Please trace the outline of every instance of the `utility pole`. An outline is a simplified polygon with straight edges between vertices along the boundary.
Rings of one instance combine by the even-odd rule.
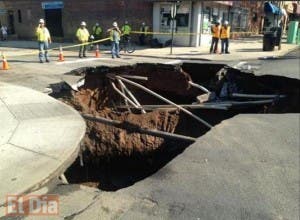
[[[174,37],[175,21],[177,10],[177,1],[174,1],[171,9],[171,42],[170,53],[172,56],[173,52],[173,47]]]

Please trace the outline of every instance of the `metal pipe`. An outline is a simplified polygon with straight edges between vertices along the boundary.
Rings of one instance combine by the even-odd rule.
[[[192,86],[200,89],[206,93],[210,93],[210,91],[204,87],[191,81],[187,82]]]
[[[124,84],[120,79],[117,79],[117,80],[125,92],[127,92],[131,99],[135,102],[138,107],[141,107],[141,111],[144,115],[146,112],[141,106],[141,105],[131,92]]]
[[[124,94],[117,88],[113,82],[111,82],[112,85],[114,90],[126,100],[132,105],[136,108],[139,108],[137,105]]]
[[[147,81],[148,79],[148,77],[134,75],[130,75],[122,74],[119,76],[123,76],[121,77],[132,79],[143,80]]]
[[[121,91],[124,95],[125,94],[125,90],[123,86],[121,84]],[[128,100],[124,98],[125,104],[127,106],[128,106]],[[128,107],[127,108],[128,112],[132,113],[131,112],[131,109],[132,108]]]
[[[185,105],[178,105],[185,108],[196,109],[213,109],[224,110],[228,110],[229,104],[225,105],[210,105],[194,104],[188,105],[183,104]],[[145,109],[165,108],[176,108],[172,105],[144,105],[140,106],[143,107]],[[131,106],[124,106],[120,105],[122,106],[117,106],[117,108],[127,108]]]
[[[192,142],[196,142],[196,138],[195,138],[188,136],[170,133],[168,132],[151,129],[146,128],[136,127],[136,126],[132,128],[128,127],[127,128],[123,126],[123,122],[115,120],[113,120],[97,116],[97,117],[91,115],[83,114],[82,113],[82,117],[88,120],[94,121],[108,125],[113,126],[118,126],[123,129],[132,130],[137,131],[137,132],[146,134],[159,137],[172,139],[181,140]]]
[[[209,128],[212,128],[213,126],[204,120],[197,116],[191,112],[182,107],[171,101],[165,98],[151,90],[139,84],[132,81],[119,76],[116,76],[116,78],[120,79],[143,90],[152,95],[180,109],[184,112],[198,121],[202,123]]]
[[[232,92],[231,97],[240,98],[283,98],[287,97],[285,95],[281,95],[271,94],[270,95],[264,94],[245,94],[237,93],[233,93]]]

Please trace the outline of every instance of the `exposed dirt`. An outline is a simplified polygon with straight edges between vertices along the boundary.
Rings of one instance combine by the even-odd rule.
[[[74,183],[83,183],[107,190],[113,190],[128,186],[158,170],[190,144],[185,142],[171,140],[139,133],[133,128],[141,127],[196,137],[200,136],[209,130],[206,127],[185,114],[175,109],[159,109],[143,114],[138,110],[133,110],[132,114],[125,109],[117,107],[125,104],[123,99],[112,89],[111,80],[106,76],[114,74],[138,75],[148,77],[148,81],[140,80],[133,80],[179,104],[190,104],[196,101],[196,96],[203,94],[201,90],[190,86],[189,81],[199,83],[220,96],[225,82],[229,85],[227,89],[228,93],[235,92],[253,94],[286,94],[286,99],[274,99],[274,103],[244,108],[235,108],[228,111],[218,110],[190,110],[213,125],[218,124],[223,120],[241,113],[277,113],[300,112],[299,101],[299,80],[273,76],[257,76],[227,67],[221,64],[198,64],[186,63],[180,66],[153,64],[138,64],[134,66],[85,68],[74,71],[71,74],[79,74],[84,76],[85,81],[84,85],[80,87],[78,92],[68,90],[58,94],[53,94],[54,97],[58,98],[71,105],[81,113],[99,116],[121,122],[120,126],[112,126],[93,121],[87,120],[87,130],[83,145],[85,149],[84,156],[86,167],[80,167],[78,161],[67,171],[68,180]],[[142,105],[151,104],[166,104],[161,101],[139,89],[126,85]],[[118,87],[118,82],[113,80]],[[231,97],[225,97],[226,101]]]

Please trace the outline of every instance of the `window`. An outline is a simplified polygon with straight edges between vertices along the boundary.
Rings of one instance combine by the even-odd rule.
[[[188,27],[189,23],[189,14],[177,14],[176,17],[176,23],[177,27]]]
[[[18,22],[21,23],[22,23],[22,16],[20,8],[18,11]]]

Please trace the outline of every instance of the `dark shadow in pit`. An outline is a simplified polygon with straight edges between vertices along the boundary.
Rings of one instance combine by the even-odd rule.
[[[180,141],[166,140],[157,150],[146,154],[134,153],[129,156],[116,156],[107,158],[103,156],[97,158],[88,151],[84,151],[84,167],[80,166],[79,158],[66,172],[65,175],[70,183],[76,183],[96,187],[102,190],[109,191],[115,191],[132,185],[155,173],[182,152],[191,144]],[[285,77],[268,75],[260,76],[230,68],[232,80],[238,84],[238,90],[248,94],[285,94],[286,98],[275,100],[272,104],[242,108],[235,108],[227,111],[221,110],[190,110],[196,114],[215,126],[221,122],[237,115],[249,113],[258,114],[273,113],[277,114],[284,113],[300,113],[299,94],[300,80]],[[220,92],[220,87],[214,83],[215,78],[218,71],[225,67],[223,64],[202,64],[184,63],[180,66],[184,72],[189,74],[194,83],[198,83],[213,91]],[[195,137],[199,137],[205,134],[209,130],[205,127],[181,112],[180,114],[179,121],[174,133]],[[179,92],[176,94],[158,90],[159,86],[165,85],[165,88],[169,86],[166,82],[160,82],[152,88],[160,94],[178,103],[189,103],[193,102],[198,91],[190,90],[184,96]],[[97,78],[109,71],[121,72],[126,70],[126,66],[121,68],[117,67],[113,68],[104,67],[99,69],[86,68],[73,71],[73,74],[77,74],[81,75],[86,71],[97,76],[92,80],[93,84]],[[162,69],[166,73],[175,67],[170,65],[150,64],[138,64],[133,67],[129,67],[127,74],[134,73],[131,71],[135,68],[141,69],[142,66],[155,72],[157,67]],[[138,100],[146,99],[146,104],[153,103],[154,100],[149,97],[142,95],[135,90],[133,91]],[[168,80],[176,82],[178,91],[183,91],[179,81],[168,76]],[[65,97],[69,96],[69,91],[65,91],[65,94],[56,94],[55,98]],[[157,73],[161,77],[157,78],[162,81],[163,77]],[[160,101],[155,104],[161,104]],[[174,69],[178,69],[177,65]]]

